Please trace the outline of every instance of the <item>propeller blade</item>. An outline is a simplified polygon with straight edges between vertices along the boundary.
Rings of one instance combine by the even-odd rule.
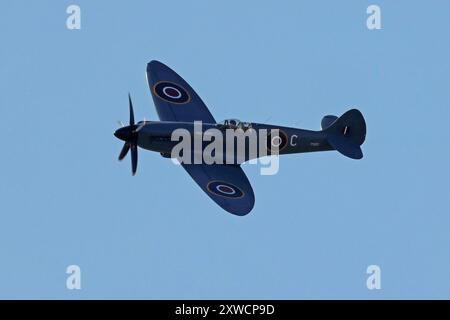
[[[124,127],[124,126],[123,122],[119,120],[118,123],[120,126],[120,127]]]
[[[136,174],[138,161],[138,156],[137,145],[133,144],[131,146],[131,153],[132,171],[132,175],[134,176]]]
[[[130,147],[129,143],[125,143],[119,155],[118,160],[121,161],[124,159],[128,152],[130,148]]]
[[[134,121],[134,114],[131,98],[130,94],[128,94],[129,102],[129,108],[130,116],[129,125],[133,125],[135,124]]]

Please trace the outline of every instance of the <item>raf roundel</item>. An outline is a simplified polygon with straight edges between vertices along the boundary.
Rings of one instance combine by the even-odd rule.
[[[288,142],[288,137],[286,133],[281,130],[278,130],[278,134],[271,134],[274,132],[270,132],[267,137],[267,150],[268,150],[270,154],[278,148],[278,152],[282,150],[287,146]]]
[[[164,100],[171,103],[176,104],[185,104],[190,102],[190,97],[188,92],[182,87],[178,84],[166,81],[162,81],[155,84],[153,88],[155,95]]]
[[[212,181],[208,183],[207,187],[208,191],[216,195],[229,198],[241,198],[244,196],[244,192],[239,188],[233,184],[222,181]]]

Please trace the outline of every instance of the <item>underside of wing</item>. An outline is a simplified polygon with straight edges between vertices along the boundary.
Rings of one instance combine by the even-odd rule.
[[[241,216],[248,214],[253,208],[255,200],[253,190],[247,177],[241,167],[237,165],[221,165],[215,164],[211,165],[201,164],[181,164],[184,168],[208,196],[225,210],[233,214]]]
[[[147,78],[149,86],[156,108],[160,120],[165,121],[176,121],[185,122],[202,121],[206,123],[216,123],[215,119],[201,99],[186,81],[174,71],[162,63],[154,60],[147,64]]]

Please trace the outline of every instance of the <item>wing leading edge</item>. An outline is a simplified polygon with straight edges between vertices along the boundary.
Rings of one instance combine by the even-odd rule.
[[[176,121],[185,122],[202,121],[206,123],[216,123],[214,118],[202,100],[185,80],[174,71],[159,61],[153,60],[147,64],[147,78],[149,86],[156,108],[159,117],[161,121]]]
[[[215,164],[211,165],[201,164],[182,164],[183,167],[202,189],[207,195],[226,211],[236,215],[243,216],[249,213],[252,209],[254,205],[255,199],[252,187],[247,177],[241,167],[237,165],[221,165]]]

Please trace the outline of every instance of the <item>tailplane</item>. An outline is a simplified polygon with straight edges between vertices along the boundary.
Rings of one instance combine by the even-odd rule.
[[[362,145],[365,140],[366,132],[366,124],[363,116],[360,111],[356,109],[352,109],[343,114],[342,116],[336,119],[330,124],[323,130],[327,135],[327,140],[332,147],[342,154],[353,159],[361,159],[363,155],[360,145]]]

